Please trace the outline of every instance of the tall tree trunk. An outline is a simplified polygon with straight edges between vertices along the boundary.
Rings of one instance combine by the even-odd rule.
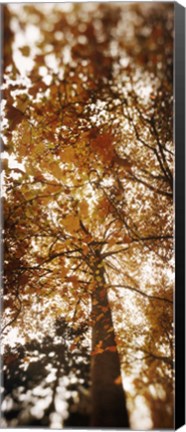
[[[104,277],[104,272],[103,268],[97,267],[95,269],[95,277],[97,281],[96,286],[92,295],[92,319],[93,323],[92,336],[91,376],[92,384],[92,405],[91,426],[96,427],[129,427],[128,416],[124,391],[121,380],[120,361],[116,343],[110,307]]]

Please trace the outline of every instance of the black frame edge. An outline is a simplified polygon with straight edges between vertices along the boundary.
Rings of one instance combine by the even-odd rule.
[[[175,122],[174,126],[175,138],[175,266],[176,270],[175,283],[175,429],[179,428],[185,424],[185,8],[177,3],[175,3],[175,24],[174,69],[175,115]]]

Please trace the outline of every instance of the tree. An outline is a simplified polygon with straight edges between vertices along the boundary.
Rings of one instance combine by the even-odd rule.
[[[6,369],[4,375],[4,384],[5,388],[4,401],[4,405],[6,405],[3,414],[7,421],[15,425],[47,426],[51,422],[54,428],[56,426],[56,421],[60,424],[61,419],[68,425],[68,416],[67,407],[70,413],[70,421],[76,421],[76,426],[80,424],[84,426],[88,425],[89,415],[89,405],[87,400],[87,409],[83,397],[83,389],[89,382],[89,356],[85,340],[85,335],[87,331],[86,324],[75,330],[62,319],[55,322],[52,334],[39,341],[35,339],[25,345],[17,344],[13,347],[7,347],[5,359]],[[75,352],[70,351],[75,337],[78,342]],[[58,407],[57,410],[58,418],[56,419],[56,402]],[[66,407],[65,411],[61,410],[61,405]],[[5,402],[12,400],[12,405]],[[85,345],[82,347],[82,341]]]
[[[147,375],[149,387],[159,376],[149,359],[163,357],[172,359],[172,332],[172,283],[170,279],[172,256],[172,165],[173,161],[172,138],[172,79],[171,72],[172,50],[172,6],[162,4],[159,11],[148,5],[72,5],[67,14],[62,5],[51,5],[50,28],[46,27],[47,11],[39,6],[23,5],[21,14],[15,9],[4,7],[6,18],[4,25],[6,33],[4,87],[6,121],[4,127],[4,158],[6,191],[5,198],[5,304],[6,308],[4,332],[14,325],[29,343],[33,332],[42,332],[44,338],[53,322],[61,316],[76,329],[86,320],[91,328],[91,426],[129,427],[129,419],[123,380],[129,373],[137,390],[143,384],[128,365],[132,351],[144,353],[147,357],[138,356],[136,361]],[[14,13],[15,27],[26,37],[28,29],[28,16],[35,33],[34,42],[17,41],[10,22]],[[167,334],[169,346],[164,342],[164,354],[159,347],[165,337],[162,322],[168,304],[169,308]],[[128,317],[127,308],[134,314],[138,314],[138,330]],[[153,413],[152,399],[148,390],[143,396]],[[166,367],[163,388],[171,388],[172,376],[166,379]],[[22,56],[23,68],[17,62],[14,52]],[[131,30],[127,39],[124,29],[127,24]],[[75,335],[71,350],[76,348],[77,341]],[[151,345],[152,336],[156,341],[155,351]],[[153,274],[149,283],[147,276],[150,270]],[[36,33],[36,21],[40,24]],[[128,391],[128,401],[132,397]],[[20,330],[24,321],[24,330]]]

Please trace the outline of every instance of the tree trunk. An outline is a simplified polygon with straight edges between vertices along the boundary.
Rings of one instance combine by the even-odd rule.
[[[112,319],[104,277],[104,272],[103,268],[97,267],[95,271],[96,286],[92,295],[92,319],[93,323],[92,336],[91,376],[92,386],[92,403],[91,426],[96,427],[129,427],[128,415],[126,407],[126,403],[124,391],[121,380],[120,361],[116,343]]]

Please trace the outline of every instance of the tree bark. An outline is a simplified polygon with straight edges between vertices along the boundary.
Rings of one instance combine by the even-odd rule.
[[[95,278],[97,281],[96,286],[92,295],[92,319],[93,323],[92,334],[91,378],[92,384],[91,394],[92,402],[91,427],[129,427],[128,413],[127,412],[125,395],[121,380],[120,361],[116,343],[110,307],[104,277],[104,272],[103,268],[97,267],[95,269]]]

